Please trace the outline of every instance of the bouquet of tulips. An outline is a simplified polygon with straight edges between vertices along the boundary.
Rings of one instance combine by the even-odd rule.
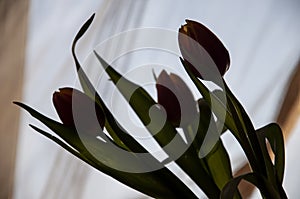
[[[241,104],[229,89],[223,77],[229,68],[230,60],[228,51],[221,42],[210,30],[200,23],[189,20],[179,29],[178,36],[179,47],[182,55],[180,59],[183,67],[202,97],[196,100],[186,83],[177,75],[163,70],[156,78],[157,101],[144,88],[125,78],[111,66],[95,51],[94,52],[100,64],[146,128],[167,156],[162,162],[142,144],[118,122],[90,81],[76,57],[75,52],[76,43],[83,35],[93,21],[94,14],[82,27],[75,38],[72,47],[72,52],[83,92],[73,88],[61,88],[53,94],[53,103],[61,122],[55,121],[43,115],[25,104],[18,102],[14,102],[40,121],[56,134],[51,134],[35,126],[30,125],[34,130],[50,139],[78,158],[100,171],[133,188],[149,196],[156,198],[197,198],[196,194],[172,172],[167,168],[166,164],[172,162],[177,164],[209,198],[242,198],[237,186],[243,180],[248,181],[258,188],[263,198],[287,198],[282,185],[284,173],[284,144],[283,137],[280,127],[274,123],[269,124],[262,128],[255,129],[249,117]],[[222,133],[232,133],[244,152],[251,168],[251,172],[238,176],[233,176],[230,159],[227,151],[223,144],[221,137]],[[205,85],[209,80],[218,88],[212,91]]]

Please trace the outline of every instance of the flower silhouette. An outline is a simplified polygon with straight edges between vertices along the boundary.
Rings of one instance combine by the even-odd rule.
[[[206,27],[200,23],[190,20],[186,20],[186,24],[183,25],[179,30],[178,39],[180,50],[182,54],[183,58],[182,63],[186,66],[192,71],[194,75],[202,79],[209,80],[215,80],[215,76],[219,73],[222,77],[229,68],[230,60],[228,51],[214,33],[213,33]]]
[[[78,130],[86,132],[93,135],[97,135],[100,127],[103,129],[105,121],[105,117],[101,107],[85,94],[78,90],[71,88],[61,88],[53,94],[53,103],[56,110],[63,124],[72,127],[76,127]]]
[[[192,93],[184,81],[177,75],[172,73],[169,76],[166,71],[163,70],[160,74],[157,79],[156,85],[158,96],[158,103],[163,106],[167,114],[167,118],[173,125],[177,127],[181,125],[187,125],[191,120],[197,114],[196,107],[196,102],[193,97]]]

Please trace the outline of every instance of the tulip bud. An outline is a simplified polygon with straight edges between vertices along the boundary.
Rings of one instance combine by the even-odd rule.
[[[158,103],[163,106],[167,114],[167,120],[171,122],[175,127],[186,125],[194,118],[197,113],[196,102],[191,91],[182,79],[178,76],[172,73],[169,75],[163,70],[160,74],[157,79],[156,85],[158,96]]]
[[[105,117],[101,107],[97,104],[85,94],[78,90],[71,88],[61,88],[53,94],[53,103],[56,110],[63,124],[71,127],[75,127],[78,131],[90,134],[91,135],[97,136],[101,130],[104,126],[105,121]]]
[[[197,22],[189,20],[186,20],[186,24],[182,26],[179,30],[178,39],[180,50],[183,57],[183,64],[189,68],[193,73],[196,76],[202,79],[214,81],[216,76],[223,76],[229,68],[230,60],[229,54],[227,50],[219,39],[207,28],[203,25]]]

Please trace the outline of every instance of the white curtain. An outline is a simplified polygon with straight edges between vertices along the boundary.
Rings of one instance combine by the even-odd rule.
[[[194,0],[190,1],[168,0],[163,1],[145,0],[136,1],[132,0],[65,1],[53,0],[31,0],[30,4],[24,85],[23,92],[23,101],[51,118],[58,119],[52,104],[51,98],[54,91],[61,87],[77,85],[74,64],[71,54],[71,43],[76,33],[87,18],[95,11],[96,17],[90,29],[79,43],[77,50],[79,60],[83,61],[98,44],[121,32],[139,28],[160,28],[173,31],[177,31],[186,18],[196,20],[203,23],[215,33],[222,41],[230,52],[231,60],[231,66],[225,77],[228,84],[249,113],[254,123],[257,128],[273,121],[277,113],[290,75],[297,63],[300,53],[300,28],[299,17],[300,2],[296,0],[264,0],[242,1],[238,0],[216,1]],[[53,198],[138,198],[144,196],[107,176],[89,167],[66,152],[58,146],[29,128],[28,123],[43,126],[23,111],[21,118],[16,170],[14,198],[18,199]],[[297,198],[297,186],[300,174],[298,170],[297,162],[293,161],[299,157],[297,153],[298,147],[296,141],[300,134],[300,123],[295,130],[287,146],[287,156],[286,175],[284,184],[289,198]],[[139,64],[156,65],[168,57],[160,56],[157,52],[146,56],[129,55],[121,64],[120,71],[126,73],[131,70],[131,66]],[[233,138],[227,135],[224,139],[231,155],[236,170],[244,163],[245,158],[237,144],[232,144]],[[130,44],[120,40],[120,48]],[[177,58],[173,63],[175,67],[181,67]],[[105,96],[110,95],[107,90],[101,89]],[[141,77],[152,76],[152,74],[144,73]],[[160,42],[167,42],[162,38],[156,38]],[[115,102],[115,107],[120,107],[119,102]]]

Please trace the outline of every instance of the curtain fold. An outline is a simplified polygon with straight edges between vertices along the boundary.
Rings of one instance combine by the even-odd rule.
[[[19,116],[20,110],[12,104],[12,100],[21,100],[21,96],[24,64],[25,48],[27,29],[28,0],[1,0],[0,5],[0,80],[1,89],[0,96],[1,111],[0,118],[0,194],[0,198],[11,198],[13,190],[14,171],[16,154],[17,140],[19,128]]]

